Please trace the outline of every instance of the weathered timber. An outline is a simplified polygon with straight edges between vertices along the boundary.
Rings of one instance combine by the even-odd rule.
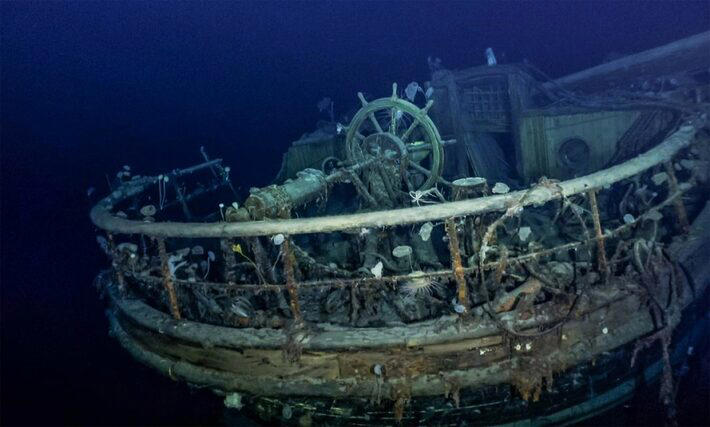
[[[236,391],[274,396],[329,396],[333,398],[356,397],[369,397],[377,384],[376,376],[352,371],[353,376],[345,377],[342,368],[337,378],[333,378],[334,372],[331,358],[325,356],[322,368],[291,368],[324,375],[320,377],[298,375],[285,379],[278,375],[261,375],[257,372],[238,374],[229,370],[230,366],[242,373],[244,368],[236,367],[229,359],[234,353],[222,353],[218,356],[210,356],[210,363],[223,369],[208,368],[192,363],[188,360],[197,357],[195,346],[190,346],[188,354],[181,354],[169,334],[164,334],[168,341],[158,346],[148,347],[121,325],[125,324],[110,313],[112,329],[121,344],[139,360],[174,378],[181,378],[191,383],[206,385],[226,391]],[[561,342],[558,348],[546,355],[559,368],[587,361],[599,354],[617,347],[653,330],[654,326],[652,318],[646,310],[636,310],[640,303],[637,297],[631,296],[617,301],[613,306],[601,308],[586,315],[570,321],[562,327],[561,332],[567,338]],[[505,358],[478,366],[458,369],[454,367],[461,359],[442,358],[443,366],[451,367],[446,376],[457,378],[462,387],[467,387],[510,382],[511,376],[510,367],[517,363],[517,353],[511,359]],[[425,373],[413,377],[406,375],[413,369],[417,369],[418,363],[436,363],[436,357],[422,359],[413,347],[410,354],[415,357],[410,363],[399,364],[398,372],[402,377],[388,377],[387,384],[392,387],[405,384],[411,387],[412,396],[427,396],[445,393],[446,379],[439,373]],[[376,360],[388,361],[386,354],[382,352],[379,360],[376,353],[371,353],[359,361],[363,369]],[[486,347],[472,347],[473,351],[461,353],[472,358],[486,356]],[[163,354],[157,347],[173,347],[172,354]],[[670,321],[675,324],[679,319],[675,318]],[[354,364],[353,359],[343,359]],[[451,350],[462,351],[454,346]],[[534,349],[535,341],[530,341]],[[210,346],[204,351],[211,351]],[[434,370],[432,365],[427,370]]]

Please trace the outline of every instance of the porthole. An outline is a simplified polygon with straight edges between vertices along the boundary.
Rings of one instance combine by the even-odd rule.
[[[590,148],[586,141],[585,141],[580,138],[570,138],[559,145],[558,154],[558,160],[565,169],[573,175],[578,176],[585,174],[589,170],[590,154]]]

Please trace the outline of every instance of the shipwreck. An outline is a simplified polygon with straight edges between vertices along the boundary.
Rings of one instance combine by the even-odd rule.
[[[704,33],[552,81],[530,65],[486,65],[452,72],[433,60],[430,82],[399,88],[375,100],[358,93],[359,109],[344,122],[329,121],[291,145],[274,185],[253,189],[241,200],[230,179],[230,167],[202,151],[202,163],[154,176],[140,176],[123,169],[111,193],[92,208],[91,219],[100,230],[97,240],[110,259],[110,268],[98,274],[96,284],[109,301],[108,317],[113,335],[135,358],[176,380],[209,388],[224,397],[226,406],[250,412],[266,422],[303,425],[448,424],[565,424],[591,417],[628,399],[638,384],[659,379],[660,399],[673,415],[674,367],[701,336],[710,270],[706,255],[710,247],[710,129],[707,122],[710,75],[710,33]]]

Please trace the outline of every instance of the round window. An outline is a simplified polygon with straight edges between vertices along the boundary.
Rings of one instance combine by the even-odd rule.
[[[589,167],[590,155],[590,150],[588,144],[583,140],[579,138],[572,138],[565,141],[559,146],[558,153],[559,163],[575,175],[580,175],[586,172]]]

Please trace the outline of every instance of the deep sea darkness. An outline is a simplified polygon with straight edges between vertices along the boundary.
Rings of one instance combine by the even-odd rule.
[[[109,335],[104,303],[92,285],[95,274],[107,265],[95,242],[96,231],[89,220],[87,189],[94,186],[102,197],[107,191],[105,174],[112,176],[126,163],[138,174],[151,174],[200,162],[200,144],[232,166],[233,182],[243,190],[268,184],[279,169],[283,151],[304,132],[313,130],[320,117],[315,104],[326,95],[333,98],[338,115],[358,106],[356,91],[388,96],[393,80],[400,84],[428,80],[427,55],[440,57],[447,68],[462,68],[484,63],[484,49],[492,46],[500,63],[528,60],[553,77],[599,64],[610,52],[633,53],[710,29],[709,1],[644,2],[622,1],[514,2],[148,2],[94,2],[4,1],[0,3],[1,237],[1,386],[0,421],[3,425],[34,424],[127,425],[244,423],[240,417],[224,419],[221,401],[205,390],[194,390],[163,377],[134,361]],[[683,385],[680,421],[686,424],[708,423],[707,380],[710,369],[706,361]],[[662,423],[656,388],[651,388],[629,405],[591,423],[621,425]]]

